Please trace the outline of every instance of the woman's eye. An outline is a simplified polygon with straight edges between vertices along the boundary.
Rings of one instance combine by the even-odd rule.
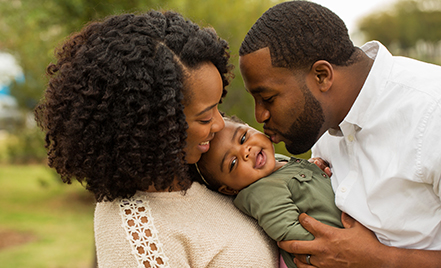
[[[233,168],[236,164],[237,163],[237,159],[236,158],[232,160],[230,167],[230,172],[231,172]]]
[[[241,137],[240,142],[240,144],[243,144],[244,143],[246,139],[246,134],[248,133],[243,133],[245,134]]]
[[[211,119],[207,120],[201,120],[199,121],[203,124],[208,124],[213,120]]]

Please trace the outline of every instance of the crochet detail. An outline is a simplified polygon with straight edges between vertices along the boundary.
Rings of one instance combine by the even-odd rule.
[[[120,202],[120,213],[123,222],[122,227],[126,230],[127,240],[129,240],[132,247],[132,251],[138,263],[138,268],[164,268],[169,267],[168,259],[163,251],[163,246],[160,242],[158,236],[158,232],[154,225],[153,218],[151,214],[151,209],[147,200],[142,196],[135,196],[129,199],[122,199]]]

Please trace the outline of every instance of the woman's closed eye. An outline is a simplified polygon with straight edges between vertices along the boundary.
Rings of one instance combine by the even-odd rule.
[[[211,118],[207,120],[200,120],[200,123],[203,124],[209,124],[212,120],[212,118]]]

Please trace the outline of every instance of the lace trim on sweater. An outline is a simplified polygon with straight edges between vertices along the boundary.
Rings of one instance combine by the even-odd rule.
[[[138,268],[164,268],[169,267],[168,260],[163,250],[163,246],[158,237],[158,232],[154,225],[153,218],[151,214],[151,209],[147,200],[140,196],[135,196],[129,199],[122,199],[120,202],[120,213],[123,222],[122,227],[126,230],[127,236],[127,240],[129,240],[132,247],[132,251],[138,263]]]

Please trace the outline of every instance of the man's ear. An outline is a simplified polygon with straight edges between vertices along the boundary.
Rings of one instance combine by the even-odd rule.
[[[239,191],[237,190],[235,190],[225,185],[221,185],[223,186],[219,187],[218,191],[221,193],[228,195],[237,195]]]
[[[327,61],[323,60],[319,60],[314,63],[312,67],[310,72],[313,77],[315,84],[321,92],[327,92],[331,87],[333,83],[334,77],[334,69],[332,65]]]

